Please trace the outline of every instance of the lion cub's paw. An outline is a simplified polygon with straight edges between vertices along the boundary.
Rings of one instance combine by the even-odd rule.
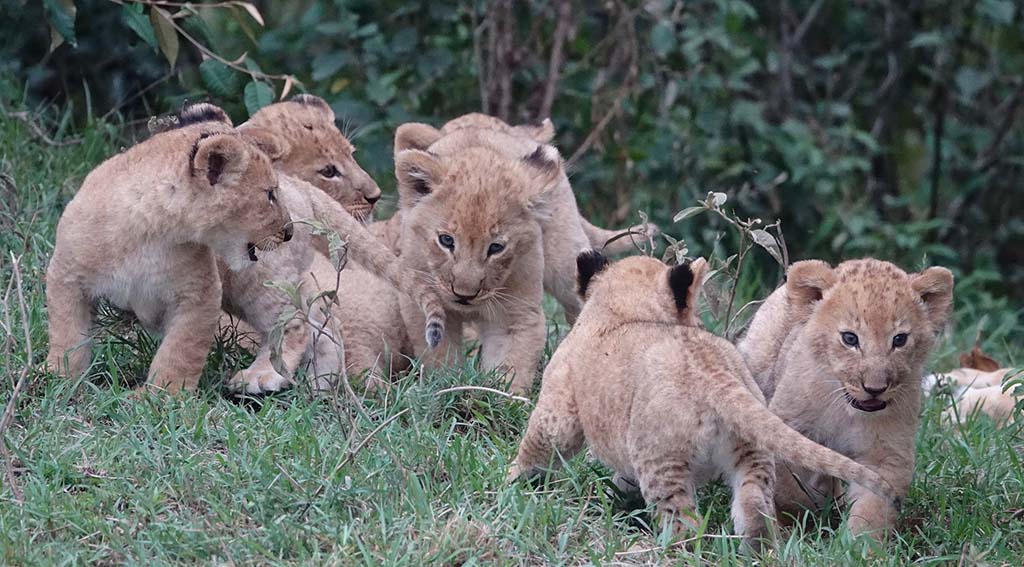
[[[256,394],[280,391],[292,385],[290,380],[274,370],[261,370],[245,369],[236,373],[229,381],[227,385],[228,389],[237,395],[246,394]]]
[[[519,465],[514,462],[509,468],[508,473],[506,477],[505,484],[511,484],[515,482],[521,477],[522,471]]]

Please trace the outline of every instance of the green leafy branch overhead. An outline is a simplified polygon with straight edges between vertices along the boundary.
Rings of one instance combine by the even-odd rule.
[[[252,21],[262,27],[265,19],[253,3],[239,0],[230,0],[211,2],[191,2],[152,0],[108,0],[121,6],[123,20],[130,29],[149,46],[163,54],[172,72],[177,65],[182,41],[196,49],[202,58],[199,70],[204,83],[211,93],[225,98],[239,94],[241,76],[248,79],[242,91],[244,103],[250,114],[275,100],[275,84],[281,83],[279,98],[284,99],[299,82],[292,74],[266,74],[246,52],[234,59],[226,58],[202,41],[195,30],[206,30],[202,10],[217,10],[228,15],[245,29]],[[65,43],[76,47],[75,23],[77,8],[73,0],[43,0],[51,35],[50,50],[55,50]]]

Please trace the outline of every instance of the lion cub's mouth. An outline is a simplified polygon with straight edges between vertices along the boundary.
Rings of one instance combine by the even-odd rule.
[[[882,400],[875,398],[861,401],[849,395],[850,405],[856,409],[866,412],[874,412],[882,410],[887,407],[888,403]]]
[[[256,246],[253,242],[249,242],[246,244],[249,260],[253,262],[259,261],[256,254]]]

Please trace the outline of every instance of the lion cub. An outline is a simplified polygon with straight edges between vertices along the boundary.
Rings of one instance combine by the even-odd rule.
[[[400,250],[403,269],[414,279],[430,284],[443,297],[447,318],[447,332],[441,347],[424,360],[428,364],[454,362],[462,355],[462,324],[469,322],[479,325],[481,341],[481,365],[485,370],[500,369],[512,374],[511,391],[525,394],[532,386],[546,339],[546,323],[542,307],[544,264],[541,223],[547,212],[547,200],[564,176],[561,157],[553,147],[532,143],[516,158],[486,147],[460,146],[456,150],[432,145],[430,151],[404,150],[395,155],[402,217]],[[422,316],[406,295],[400,298],[401,315],[409,330],[423,326]],[[424,355],[423,338],[409,332],[416,355]]]
[[[694,526],[695,488],[723,474],[733,491],[732,515],[735,528],[749,546],[768,535],[775,512],[772,500],[775,478],[773,460],[775,455],[868,486],[888,502],[895,498],[891,489],[876,473],[798,434],[769,412],[741,356],[729,342],[701,329],[695,305],[708,264],[702,259],[672,269],[649,257],[631,257],[612,264],[593,250],[578,256],[579,291],[585,302],[579,319],[552,357],[543,378],[540,396],[509,474],[509,480],[535,475],[545,467],[578,452],[586,441],[596,456],[615,471],[617,480],[637,484],[646,502],[656,504],[658,516],[674,530]]]
[[[118,307],[133,312],[146,328],[165,335],[148,371],[148,387],[174,392],[195,389],[216,330],[221,304],[221,285],[216,262],[219,256],[233,269],[241,269],[257,259],[256,250],[271,249],[290,239],[292,232],[288,213],[276,197],[279,182],[268,157],[253,144],[239,136],[228,124],[207,121],[159,134],[100,164],[90,173],[62,215],[58,225],[55,248],[46,276],[50,350],[46,361],[49,370],[69,376],[84,372],[91,358],[92,304],[103,297]]]
[[[915,452],[915,438],[919,420],[923,367],[950,312],[954,281],[950,270],[936,266],[912,275],[887,262],[864,259],[845,262],[833,268],[821,261],[798,262],[789,267],[786,284],[773,292],[757,312],[739,347],[776,416],[809,437],[861,463],[874,468],[904,497],[912,480]],[[801,508],[820,506],[840,492],[835,480],[817,475],[791,462],[781,463],[776,501],[781,510],[795,512]],[[890,502],[870,493],[857,482],[845,493],[850,506],[850,528],[854,533],[869,532],[881,538],[893,524],[898,510]]]

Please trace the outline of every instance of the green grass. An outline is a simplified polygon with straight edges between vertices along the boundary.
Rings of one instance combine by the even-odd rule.
[[[663,548],[664,539],[646,529],[650,511],[619,498],[609,483],[607,470],[581,455],[542,485],[504,486],[505,471],[529,414],[530,406],[481,391],[436,394],[454,384],[496,385],[471,369],[403,377],[386,397],[354,401],[342,398],[316,399],[301,389],[261,400],[238,402],[221,395],[221,380],[248,359],[229,340],[217,345],[198,394],[175,399],[135,400],[129,396],[131,382],[144,373],[154,346],[132,326],[110,320],[91,375],[71,382],[34,373],[18,401],[14,422],[3,434],[14,458],[17,484],[25,500],[19,503],[5,477],[0,480],[0,565],[103,564],[574,564],[718,564],[744,561],[730,532],[727,491],[719,486],[702,492],[701,509],[708,514],[706,536],[683,548]],[[950,400],[939,397],[926,403],[918,443],[918,467],[896,538],[876,552],[843,531],[840,518],[821,518],[800,531],[787,531],[762,563],[791,565],[1020,564],[1024,554],[1024,443],[1019,426],[998,429],[982,418],[957,428],[941,423],[938,415]],[[0,337],[0,404],[9,400],[12,382],[26,365],[37,366],[47,349],[43,278],[58,215],[85,173],[122,144],[113,128],[88,128],[83,143],[55,148],[36,140],[21,122],[0,116],[0,171],[14,178],[0,200],[0,284],[11,280],[11,252],[20,257],[34,357],[28,361],[18,313],[10,315],[15,334]],[[938,351],[936,367],[947,368],[973,343],[976,326],[985,318],[984,349],[1007,364],[1021,364],[1019,315],[1004,299],[983,294],[978,283],[963,277],[958,282],[957,326]],[[744,285],[746,296],[762,295],[764,290]]]

